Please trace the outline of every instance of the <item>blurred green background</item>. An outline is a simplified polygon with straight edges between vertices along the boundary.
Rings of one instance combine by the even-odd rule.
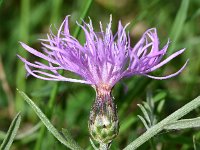
[[[67,128],[71,131],[72,135],[83,148],[92,149],[89,142],[89,136],[87,124],[90,109],[95,97],[95,92],[90,86],[74,83],[45,81],[31,77],[26,78],[26,72],[22,63],[15,55],[19,54],[30,60],[34,60],[34,58],[19,46],[19,41],[25,42],[36,49],[41,50],[41,45],[37,39],[46,37],[46,33],[48,33],[50,25],[59,27],[62,21],[66,15],[71,15],[70,20],[70,24],[71,32],[78,36],[80,41],[84,41],[84,34],[77,30],[76,20],[80,22],[82,17],[87,23],[89,16],[92,20],[96,30],[99,31],[99,20],[105,25],[107,25],[111,13],[113,17],[113,31],[116,31],[118,21],[121,20],[124,25],[129,22],[131,23],[128,28],[131,38],[132,45],[134,45],[146,29],[156,27],[159,35],[161,48],[167,41],[169,37],[171,41],[167,56],[180,49],[184,48],[188,49],[180,56],[153,74],[160,76],[172,73],[179,69],[189,57],[190,62],[181,74],[171,79],[159,81],[137,76],[123,80],[115,86],[113,92],[118,108],[121,129],[118,136],[113,142],[111,149],[115,150],[123,148],[146,130],[137,115],[142,113],[137,105],[145,100],[148,92],[154,104],[152,115],[159,121],[191,100],[199,95],[200,85],[200,0],[153,0],[149,1],[145,0],[95,0],[91,2],[87,0],[45,0],[41,1],[37,0],[1,0],[0,3],[0,143],[1,143],[10,124],[12,119],[18,111],[22,111],[23,119],[19,132],[21,134],[12,145],[12,150],[25,150],[66,149],[41,125],[40,121],[33,111],[16,91],[17,88],[27,93],[41,109],[45,112],[57,129]],[[162,150],[185,150],[194,149],[194,143],[198,148],[200,137],[199,129],[189,129],[181,131],[164,131],[138,149],[145,150],[153,149]],[[192,117],[200,115],[200,108],[195,111],[186,117]]]

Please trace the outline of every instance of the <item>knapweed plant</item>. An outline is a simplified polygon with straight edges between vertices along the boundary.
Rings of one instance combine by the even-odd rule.
[[[105,29],[100,21],[100,25],[99,30],[95,31],[91,20],[87,23],[83,21],[83,25],[77,23],[85,33],[85,41],[83,45],[74,37],[70,33],[68,20],[70,16],[67,16],[55,35],[51,30],[46,39],[41,39],[42,48],[42,52],[36,50],[21,42],[22,47],[30,53],[46,61],[47,63],[35,61],[36,62],[30,62],[21,56],[17,56],[24,62],[28,74],[43,80],[60,81],[74,82],[91,85],[96,92],[96,98],[90,112],[90,115],[88,123],[89,131],[92,138],[100,144],[99,149],[109,149],[112,141],[117,135],[119,131],[119,121],[117,112],[117,108],[114,102],[114,98],[112,95],[112,89],[121,79],[138,75],[160,80],[173,77],[179,74],[185,67],[188,61],[175,73],[162,77],[153,76],[150,73],[161,67],[179,55],[183,53],[185,49],[180,50],[174,53],[164,60],[163,58],[167,52],[170,41],[169,41],[160,49],[159,40],[156,28],[149,29],[144,33],[139,41],[132,47],[129,33],[125,32],[128,25],[123,26],[120,20],[116,33],[113,33],[111,28],[112,24],[112,16]],[[147,131],[133,143],[129,145],[126,149],[134,149],[138,147],[143,143],[159,132],[163,129],[167,128],[167,125],[175,123],[179,118],[200,105],[199,103],[194,105],[189,104],[181,109],[159,123],[147,129]],[[25,95],[21,91],[21,93],[38,114],[50,131],[63,143],[65,143],[62,138],[56,130],[45,117],[36,105]],[[76,78],[70,78],[66,75],[69,71],[79,76]],[[69,144],[65,144],[72,149],[77,149]],[[65,75],[58,70],[67,71]]]

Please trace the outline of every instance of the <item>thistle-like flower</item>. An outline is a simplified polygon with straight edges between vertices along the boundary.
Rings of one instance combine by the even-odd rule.
[[[127,25],[123,27],[119,20],[117,32],[114,35],[111,30],[112,17],[105,30],[104,30],[100,21],[100,32],[95,32],[93,28],[92,21],[88,23],[83,22],[83,25],[77,24],[81,27],[85,34],[85,44],[80,44],[78,40],[70,34],[69,29],[68,20],[69,16],[67,16],[58,30],[57,36],[51,32],[47,35],[47,39],[42,39],[43,51],[42,53],[21,42],[22,47],[34,55],[47,61],[48,64],[37,62],[32,63],[28,61],[20,56],[18,56],[25,64],[25,68],[30,75],[45,80],[76,82],[92,85],[96,91],[97,97],[91,111],[89,125],[90,132],[93,138],[99,142],[109,144],[118,132],[118,119],[116,111],[116,106],[113,101],[113,97],[111,95],[111,91],[114,85],[120,80],[125,77],[130,77],[136,75],[141,75],[156,79],[166,79],[177,75],[184,69],[188,61],[184,64],[182,68],[176,72],[167,76],[161,77],[156,77],[148,74],[151,72],[161,67],[177,56],[184,52],[185,49],[179,50],[164,60],[161,60],[166,53],[169,44],[169,40],[163,48],[159,49],[159,41],[156,30],[155,28],[149,29],[143,34],[141,38],[133,48],[130,44],[130,37],[125,30]],[[79,76],[79,79],[71,78],[59,74],[58,70],[64,70],[72,72]]]

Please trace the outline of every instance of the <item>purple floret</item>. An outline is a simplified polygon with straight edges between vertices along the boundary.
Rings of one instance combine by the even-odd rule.
[[[94,32],[92,22],[86,23],[83,26],[77,23],[81,27],[85,34],[85,42],[82,46],[79,41],[70,34],[69,29],[68,20],[69,16],[67,16],[58,30],[57,36],[50,31],[50,35],[47,35],[47,39],[42,39],[43,53],[36,50],[21,42],[22,47],[32,54],[47,61],[48,65],[38,62],[31,63],[20,56],[17,56],[25,63],[25,67],[28,73],[33,76],[45,80],[76,82],[93,85],[97,87],[105,85],[111,88],[122,78],[137,75],[142,75],[156,79],[166,79],[177,75],[184,69],[188,61],[184,64],[182,68],[175,73],[164,77],[157,77],[147,74],[161,67],[177,56],[184,52],[185,49],[179,50],[164,60],[161,60],[166,53],[169,44],[169,40],[167,43],[160,51],[159,46],[159,41],[156,29],[154,28],[148,30],[143,34],[142,38],[138,41],[134,47],[130,47],[130,38],[128,33],[127,35],[125,31],[127,24],[124,28],[119,20],[117,33],[113,35],[111,29],[112,17],[105,30],[104,30],[100,21],[100,32]],[[59,70],[66,70],[74,73],[80,76],[81,79],[68,78],[58,73]]]

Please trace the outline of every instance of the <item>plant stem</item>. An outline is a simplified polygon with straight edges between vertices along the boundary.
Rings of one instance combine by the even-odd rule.
[[[85,0],[85,4],[86,3],[80,16],[80,18],[84,20],[90,8],[93,1],[94,0]],[[79,26],[78,25],[73,34],[73,35],[75,38],[79,38],[77,37],[79,36],[81,27]]]
[[[21,4],[20,8],[21,8],[20,16],[20,20],[19,35],[20,35],[19,40],[20,40],[27,43],[28,42],[29,34],[29,25],[30,19],[29,15],[30,7],[30,0],[21,0]],[[23,66],[25,65],[20,61],[18,61],[17,66],[16,83],[16,87],[21,90],[26,91],[25,89],[26,87],[25,78],[26,72]],[[19,111],[24,111],[25,109],[25,105],[24,101],[22,101],[20,96],[19,95],[17,91],[16,92],[15,102],[16,110]],[[20,47],[18,52],[16,52],[25,58],[27,57],[27,52],[21,50],[22,48]]]
[[[195,109],[200,106],[200,96],[199,96],[176,111],[152,127],[150,128],[144,133],[134,141],[128,145],[128,146],[123,149],[126,150],[134,150],[140,146],[154,136],[158,133],[163,130],[166,125],[175,121],[179,119],[190,112],[191,111]]]
[[[100,145],[99,150],[108,150],[109,148],[108,149],[108,144],[102,143],[100,143]]]

